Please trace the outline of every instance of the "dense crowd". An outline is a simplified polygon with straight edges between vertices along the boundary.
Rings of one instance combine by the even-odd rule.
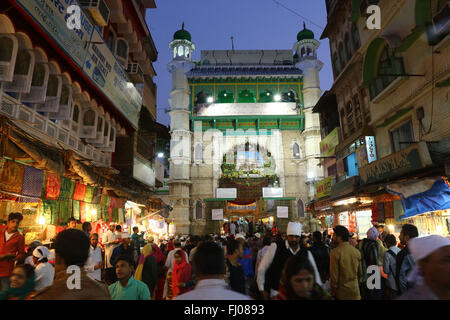
[[[69,228],[59,233],[53,243],[54,253],[40,243],[31,243],[25,252],[24,238],[18,230],[23,217],[20,213],[10,213],[6,227],[0,225],[0,300],[72,300],[248,300],[252,299],[295,300],[332,300],[437,299],[450,300],[450,239],[436,235],[419,238],[417,228],[410,224],[403,225],[399,238],[385,232],[383,226],[374,226],[367,231],[367,238],[358,241],[344,226],[336,226],[332,235],[319,232],[304,234],[300,223],[290,221],[285,234],[274,228],[262,230],[258,228],[236,233],[236,228],[226,236],[211,235],[199,236],[178,236],[156,243],[152,237],[144,240],[137,227],[133,229],[133,234],[123,233],[119,225],[111,224],[108,231],[103,234],[100,246],[98,233],[91,233],[90,223],[83,224],[83,231],[76,229],[74,220],[69,221]]]

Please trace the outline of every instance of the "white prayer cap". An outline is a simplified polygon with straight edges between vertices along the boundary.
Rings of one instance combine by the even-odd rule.
[[[48,258],[50,254],[50,252],[48,248],[44,246],[38,246],[33,252],[33,256],[37,258],[39,262],[45,258],[49,259]]]
[[[127,239],[132,238],[130,237],[132,236],[127,233],[122,233],[121,235],[122,239]]]
[[[112,222],[108,225],[111,226],[115,226],[117,224],[114,222]]]
[[[255,237],[259,239],[261,238],[261,237],[260,233],[255,233]]]
[[[287,232],[287,236],[291,235],[300,236],[301,236],[302,230],[302,224],[298,222],[290,222],[288,223]]]
[[[241,239],[245,240],[245,236],[243,234],[239,233],[235,236],[235,238],[236,240]]]
[[[437,235],[431,235],[425,237],[415,238],[411,239],[408,243],[408,247],[414,259],[417,261],[421,260],[427,257],[439,249],[446,246],[450,246],[450,239]]]

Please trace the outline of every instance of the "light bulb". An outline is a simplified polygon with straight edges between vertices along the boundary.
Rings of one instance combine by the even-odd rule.
[[[277,101],[281,101],[281,97],[278,93],[276,96],[275,94],[274,100]]]
[[[46,221],[44,216],[41,215],[38,220],[38,222],[40,225],[44,225]]]

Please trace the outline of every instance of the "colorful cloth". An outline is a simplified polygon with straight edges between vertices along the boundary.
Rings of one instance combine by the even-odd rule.
[[[119,209],[117,208],[112,208],[112,221],[115,222],[119,222]]]
[[[57,200],[59,196],[61,187],[61,180],[60,176],[54,173],[48,172],[47,176],[46,187],[46,194],[45,198],[51,200]]]
[[[21,193],[24,178],[25,170],[25,166],[21,164],[14,162],[16,161],[7,160],[3,166],[3,170],[0,176],[0,185],[2,190],[15,193]]]
[[[42,205],[44,216],[47,224],[56,225],[54,226],[58,225],[59,217],[59,202],[54,200],[43,200]]]
[[[63,200],[58,202],[60,202],[60,222],[64,223],[68,221],[70,219],[72,211],[72,200]]]
[[[86,185],[80,183],[76,183],[75,189],[73,197],[73,200],[84,201],[86,193]]]
[[[73,200],[73,216],[76,220],[80,220],[80,202],[76,200]]]
[[[102,194],[102,189],[100,188],[95,188],[92,200],[93,205],[94,204],[99,204],[101,200]]]
[[[20,202],[30,203],[39,202],[40,197],[44,180],[44,173],[43,171],[30,166],[25,166],[24,176],[21,194],[29,197],[22,197]],[[27,198],[32,197],[34,198]]]
[[[89,203],[91,203],[92,202],[95,190],[95,188],[91,186],[86,186],[86,191],[85,195],[84,202]]]
[[[106,195],[102,195],[101,198],[101,202],[100,202],[102,206],[107,207],[109,207],[111,203],[111,199],[110,197]]]
[[[82,201],[80,201],[80,219],[78,219],[82,222],[88,221],[86,219],[87,212],[86,214],[86,203]]]
[[[61,186],[60,191],[59,200],[67,200],[72,199],[74,193],[75,187],[75,182],[74,182],[70,179],[62,176],[61,179]]]

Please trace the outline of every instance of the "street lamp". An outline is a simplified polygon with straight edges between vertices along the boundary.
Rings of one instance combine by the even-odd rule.
[[[278,102],[281,101],[281,96],[278,94],[277,93],[274,97],[274,100]]]
[[[158,159],[159,158],[163,158],[164,157],[164,153],[161,152],[157,154]]]

